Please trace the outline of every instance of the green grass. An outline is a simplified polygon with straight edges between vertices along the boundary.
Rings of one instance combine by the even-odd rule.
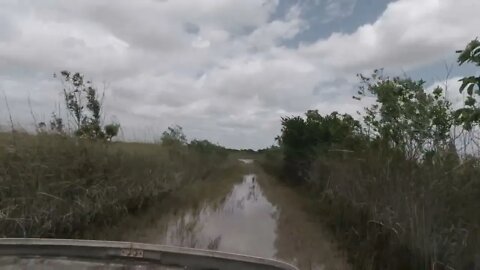
[[[32,135],[17,133],[0,133],[0,237],[80,237],[93,227],[114,224],[129,214],[134,213],[176,191],[181,187],[203,179],[216,172],[225,168],[227,161],[225,154],[212,151],[207,154],[185,146],[165,147],[155,144],[97,142],[64,136],[44,134]]]
[[[348,155],[320,155],[311,167],[309,179],[305,185],[292,187],[299,193],[310,198],[310,210],[317,218],[330,227],[349,254],[350,263],[356,269],[477,269],[480,263],[478,256],[480,249],[480,160],[472,158],[461,160],[448,154],[438,156],[431,164],[408,161],[391,153],[384,153],[380,151],[369,150],[361,153],[352,153]],[[264,158],[262,165],[277,175],[281,169],[280,159],[278,155]]]
[[[85,238],[92,239],[119,241],[148,242],[157,243],[157,238],[153,237],[145,237],[144,233],[150,236],[153,227],[153,234],[160,234],[163,228],[156,228],[157,223],[164,225],[174,216],[180,215],[186,211],[191,210],[200,210],[207,205],[221,205],[222,201],[227,197],[234,184],[242,181],[245,168],[243,168],[235,159],[231,159],[225,163],[225,168],[220,170],[216,170],[205,179],[197,181],[193,181],[186,185],[183,185],[174,192],[169,193],[160,201],[154,203],[144,211],[129,215],[115,225],[102,228],[95,228],[89,231]]]

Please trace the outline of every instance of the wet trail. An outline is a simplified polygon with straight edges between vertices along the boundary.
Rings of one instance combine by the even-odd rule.
[[[314,222],[302,208],[302,198],[293,191],[268,175],[255,165],[245,165],[245,173],[240,181],[237,181],[229,191],[215,199],[201,201],[192,205],[155,209],[155,207],[147,213],[131,218],[118,226],[106,232],[100,232],[101,237],[96,238],[163,244],[197,248],[210,249],[278,259],[291,263],[302,269],[348,269],[344,257],[337,250],[330,236],[319,224]]]

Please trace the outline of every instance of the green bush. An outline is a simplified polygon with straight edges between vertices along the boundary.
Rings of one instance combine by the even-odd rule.
[[[298,117],[286,117],[282,118],[282,132],[278,139],[279,143],[284,155],[284,159],[283,163],[285,178],[294,183],[299,184],[303,183],[309,179],[309,172],[311,164],[317,156],[332,150],[343,149],[352,149],[359,145],[360,140],[360,123],[347,114],[341,115],[335,112],[325,116],[320,115],[318,111],[310,110],[305,114],[306,118]]]
[[[464,129],[472,134],[480,122],[480,113],[477,100],[480,93],[480,76],[470,76],[463,79],[460,92],[467,90],[467,97],[464,108],[453,110],[442,89],[437,87],[431,93],[424,88],[425,81],[406,78],[384,76],[381,70],[377,70],[369,77],[359,75],[361,82],[356,100],[366,96],[375,98],[376,102],[365,110],[361,124],[347,115],[340,117],[336,114],[323,116],[314,111],[308,111],[305,119],[301,117],[282,118],[282,133],[279,137],[282,161],[272,158],[266,159],[265,165],[275,162],[283,167],[283,177],[305,185],[314,202],[313,207],[335,232],[347,250],[354,269],[478,269],[480,265],[480,210],[480,160],[477,156],[459,155],[455,146],[458,134],[453,134],[452,128]],[[480,66],[480,42],[474,40],[460,53],[459,64],[470,62]]]

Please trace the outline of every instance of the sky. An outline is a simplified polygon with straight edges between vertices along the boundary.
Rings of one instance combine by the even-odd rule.
[[[317,109],[322,113],[337,112],[355,114],[366,105],[351,98],[358,86],[357,73],[369,74],[375,68],[384,68],[387,74],[408,76],[426,80],[429,88],[448,82],[449,95],[456,102],[462,102],[457,94],[458,78],[477,71],[471,66],[457,67],[455,51],[464,48],[469,41],[480,35],[479,0],[283,0],[95,0],[73,1],[51,0],[0,0],[0,93],[7,102],[0,102],[0,126],[7,128],[10,114],[16,125],[28,130],[34,126],[34,120],[48,122],[53,111],[65,118],[61,82],[52,75],[62,70],[80,72],[93,81],[98,89],[105,92],[104,106],[105,122],[118,121],[122,126],[121,139],[131,141],[154,141],[168,126],[181,125],[189,139],[205,139],[232,148],[261,148],[272,145],[281,128],[280,117],[301,114],[310,109]],[[448,78],[446,69],[453,66]]]

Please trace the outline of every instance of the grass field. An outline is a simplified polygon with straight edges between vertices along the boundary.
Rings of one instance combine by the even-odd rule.
[[[0,133],[0,237],[81,237],[89,228],[114,224],[127,215],[141,209],[190,183],[204,179],[210,175],[227,167],[229,163],[225,153],[217,150],[207,151],[184,145],[164,146],[157,144],[125,143],[84,140],[67,136],[47,134],[30,135],[19,133]]]
[[[310,198],[310,213],[330,228],[349,255],[350,262],[354,269],[476,269],[480,263],[479,251],[480,231],[480,177],[480,164],[477,158],[466,159],[461,162],[448,155],[432,164],[419,164],[388,154],[369,150],[362,153],[352,153],[348,155],[327,155],[319,156],[312,166],[307,184],[293,187],[300,195]],[[281,152],[270,151],[261,158],[262,166],[271,173],[283,178]]]

